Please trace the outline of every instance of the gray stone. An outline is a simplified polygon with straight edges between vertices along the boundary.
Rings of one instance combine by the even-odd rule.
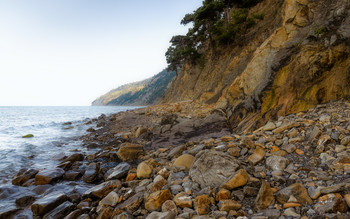
[[[130,165],[128,163],[124,162],[122,162],[112,169],[109,170],[104,176],[105,180],[119,179],[125,177],[127,174],[130,168]]]
[[[280,156],[271,156],[266,159],[266,166],[268,166],[271,170],[276,171],[283,171],[289,163],[289,160],[287,158]]]
[[[238,160],[227,154],[222,152],[212,151],[205,150],[196,155],[195,160],[189,172],[189,174],[192,179],[192,181],[198,183],[202,189],[209,186],[213,188],[218,187],[228,179],[229,177],[233,175],[240,166]]]
[[[96,180],[97,180],[99,173],[99,166],[98,164],[94,162],[95,163],[90,163],[87,167],[83,176],[83,180],[88,183],[91,183],[95,181]]]
[[[284,215],[288,217],[298,217],[299,219],[300,216],[301,215],[296,213],[294,208],[288,208],[284,211]]]
[[[146,219],[173,219],[175,218],[175,214],[174,213],[170,211],[166,212],[157,212],[155,211],[153,212],[146,217]]]
[[[116,209],[126,210],[130,212],[133,212],[137,210],[143,201],[143,193],[138,193],[136,194],[117,206]]]
[[[276,127],[275,123],[271,122],[269,122],[264,126],[263,126],[262,130],[265,131],[271,131],[275,129]]]
[[[282,148],[284,150],[288,152],[289,153],[291,153],[295,151],[296,150],[296,146],[293,144],[285,144],[287,145],[283,145]]]
[[[119,195],[115,192],[113,191],[111,192],[99,202],[99,205],[103,205],[112,206],[112,207],[116,205],[117,204],[119,199]]]

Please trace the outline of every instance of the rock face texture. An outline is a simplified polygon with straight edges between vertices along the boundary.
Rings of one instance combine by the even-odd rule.
[[[217,49],[216,53],[210,50],[206,51],[205,64],[188,64],[184,66],[162,99],[162,103],[189,100],[196,100],[203,103],[214,104],[219,108],[227,110],[231,126],[243,129],[253,129],[266,123],[269,118],[275,119],[279,116],[305,110],[318,104],[348,96],[350,92],[349,79],[350,68],[349,45],[350,37],[349,0],[332,1],[324,0],[319,1],[305,0],[265,0],[250,9],[249,13],[264,13],[264,19],[244,35],[239,43]]]

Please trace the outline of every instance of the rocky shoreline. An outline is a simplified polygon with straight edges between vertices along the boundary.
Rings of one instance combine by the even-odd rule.
[[[0,209],[0,218],[146,218],[252,218],[256,219],[271,218],[350,218],[350,177],[350,103],[347,99],[321,105],[307,111],[281,117],[276,121],[269,121],[262,127],[249,133],[231,133],[225,112],[206,106],[193,106],[188,102],[150,107],[119,113],[108,117],[103,115],[91,121],[97,126],[88,130],[89,134],[82,137],[84,147],[95,150],[93,153],[75,153],[67,157],[62,157],[55,169],[46,170],[22,169],[12,180],[13,185],[30,188],[32,192],[18,196],[13,201],[17,204],[12,209]],[[1,199],[12,191],[0,191]]]

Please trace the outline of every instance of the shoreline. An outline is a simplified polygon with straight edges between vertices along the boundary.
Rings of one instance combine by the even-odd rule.
[[[28,215],[32,212],[39,218],[105,218],[190,218],[194,217],[201,218],[206,215],[210,218],[277,218],[281,217],[336,218],[338,212],[345,217],[350,217],[347,207],[350,202],[350,118],[349,101],[342,100],[312,108],[307,111],[280,117],[278,121],[267,122],[264,126],[250,133],[230,133],[225,113],[207,106],[194,106],[187,102],[142,108],[107,116],[102,115],[94,121],[96,128],[89,129],[89,134],[82,136],[83,147],[98,150],[90,155],[76,153],[62,160],[54,171],[39,171],[33,170],[17,174],[13,181],[21,185],[28,183],[41,184],[33,187],[43,190],[40,194],[24,194],[15,201],[21,204],[14,209],[7,209],[0,213],[0,218]],[[75,189],[64,192],[46,188],[52,184],[64,189],[65,184],[75,185]]]

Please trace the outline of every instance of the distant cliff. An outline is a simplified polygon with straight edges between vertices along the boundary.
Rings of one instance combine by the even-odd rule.
[[[136,106],[152,105],[157,103],[164,94],[168,86],[175,76],[175,72],[168,72],[164,69],[163,71],[152,77],[139,82],[136,82],[124,85],[110,91],[92,102],[92,106],[101,106],[106,105],[111,106],[115,105],[119,106],[123,105]]]

